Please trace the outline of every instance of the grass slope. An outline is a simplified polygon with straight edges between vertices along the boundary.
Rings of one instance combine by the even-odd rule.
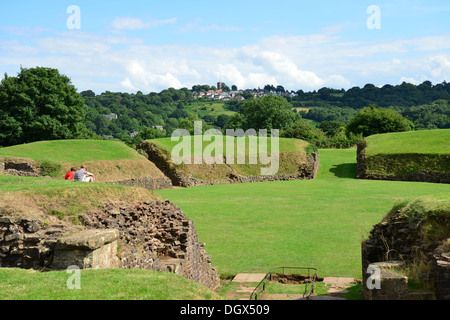
[[[348,150],[320,150],[321,167],[318,176],[315,180],[307,180],[211,186],[157,191],[161,196],[172,201],[182,208],[188,217],[194,220],[200,240],[206,243],[206,250],[212,257],[212,265],[216,267],[221,275],[232,275],[242,272],[266,272],[277,266],[317,267],[321,276],[337,276],[362,277],[360,247],[361,242],[376,223],[380,222],[397,200],[422,196],[450,197],[450,185],[408,182],[358,180],[354,179],[356,163],[356,149]]]
[[[102,207],[105,201],[123,201],[130,202],[144,200],[152,200],[161,199],[159,195],[150,190],[142,188],[128,187],[117,185],[97,183],[78,183],[57,179],[24,177],[4,175],[0,175],[0,209],[12,212],[24,214],[35,209],[42,210],[46,213],[57,213],[60,217],[71,216],[75,216],[86,211]]]
[[[434,130],[410,131],[407,132],[379,134],[365,138],[367,146],[366,149],[366,155],[371,156],[377,154],[410,154],[414,153],[431,154],[450,154],[450,129],[438,129]]]
[[[163,177],[162,173],[149,161],[135,150],[128,147],[123,142],[102,140],[57,140],[55,141],[44,141],[8,147],[4,148],[0,148],[0,158],[24,158],[31,159],[39,163],[50,163],[55,167],[55,171],[52,175],[56,177],[64,177],[66,172],[72,167],[79,168],[82,163],[88,165],[88,170],[96,175],[97,182],[107,182],[123,180],[146,176]]]
[[[72,163],[80,163],[91,161],[118,160],[127,159],[140,159],[143,157],[134,150],[128,147],[123,142],[102,140],[56,140],[54,141],[42,141],[33,143],[0,148],[0,156],[20,157],[33,159],[36,161],[50,161],[61,164]]]

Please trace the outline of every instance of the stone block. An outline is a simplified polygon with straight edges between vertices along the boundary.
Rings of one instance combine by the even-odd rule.
[[[121,266],[118,258],[117,251],[119,232],[114,230],[89,230],[59,239],[56,245],[52,266],[53,269],[66,269],[70,266],[74,265],[82,269],[117,268]]]
[[[380,272],[380,285],[379,289],[375,288],[369,290],[366,285],[364,288],[364,295],[367,300],[403,300],[404,296],[408,291],[408,280],[406,276],[400,275],[382,270]]]
[[[110,243],[118,239],[119,235],[118,230],[89,230],[83,231],[73,235],[64,237],[59,239],[57,245],[59,249],[72,248],[76,248],[81,250],[85,249],[90,250],[97,249],[101,247],[106,244]]]

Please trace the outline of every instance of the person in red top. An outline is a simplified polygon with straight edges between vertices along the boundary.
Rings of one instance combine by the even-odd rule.
[[[68,172],[67,173],[65,177],[65,180],[73,180],[74,178],[74,176],[76,169],[72,167],[70,171]]]

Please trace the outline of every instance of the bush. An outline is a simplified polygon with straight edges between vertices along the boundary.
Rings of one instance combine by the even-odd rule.
[[[40,163],[41,173],[42,176],[50,176],[54,177],[58,176],[62,168],[61,164],[56,163],[48,161],[44,161]]]
[[[412,130],[414,128],[414,124],[410,121],[399,114],[399,113],[392,109],[380,108],[375,105],[371,105],[370,107],[366,107],[359,111],[350,121],[347,125],[347,131],[356,135],[361,134],[365,137],[376,134],[391,132],[400,132]]]
[[[328,140],[326,134],[321,130],[303,121],[296,121],[290,128],[282,132],[281,134],[283,137],[301,139],[309,142],[315,145],[320,148],[328,147]]]

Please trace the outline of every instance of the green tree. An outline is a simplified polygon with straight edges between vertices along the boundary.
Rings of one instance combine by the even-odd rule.
[[[399,132],[411,130],[415,127],[412,122],[402,116],[394,110],[390,109],[377,107],[376,105],[371,105],[370,107],[366,107],[359,111],[350,121],[347,125],[347,133],[361,134],[365,137],[375,134],[391,132]]]
[[[142,140],[146,140],[162,138],[166,136],[166,131],[155,128],[145,128],[145,129],[141,131],[132,139],[132,143],[135,144],[139,144]]]
[[[281,136],[288,138],[302,139],[311,143],[315,145],[320,148],[328,147],[328,140],[326,134],[320,129],[315,127],[308,123],[301,120],[297,120],[291,127],[286,130],[282,130]]]
[[[6,146],[44,140],[51,140],[81,138],[87,136],[87,130],[85,124],[84,101],[67,76],[61,74],[55,69],[40,67],[26,69],[22,68],[17,77],[10,77],[6,74],[0,85],[0,145]]]
[[[323,131],[330,137],[335,135],[340,128],[344,126],[344,124],[340,122],[334,121],[323,121],[322,123],[321,121],[319,128]]]
[[[243,114],[245,118],[245,129],[265,129],[269,130],[273,129],[277,129],[281,130],[289,128],[295,120],[296,116],[292,109],[292,105],[283,97],[271,95],[268,95],[257,99],[251,99],[245,102],[243,106]]]

